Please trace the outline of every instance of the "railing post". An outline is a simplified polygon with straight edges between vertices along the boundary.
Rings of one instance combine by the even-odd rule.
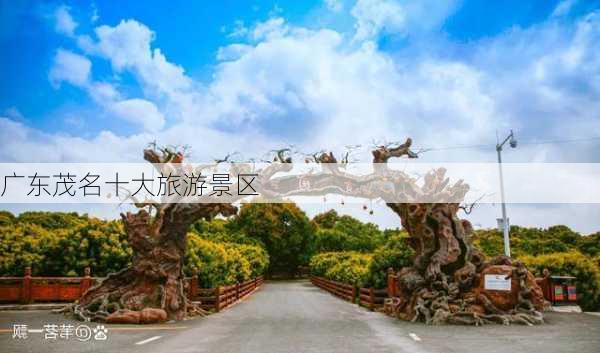
[[[80,297],[84,295],[87,290],[91,287],[91,271],[90,267],[85,267],[84,272],[84,276],[81,281],[80,284]]]
[[[237,281],[235,286],[236,296],[236,300],[239,300],[240,298],[240,283],[238,282]]]
[[[387,287],[388,297],[396,297],[396,286],[397,288],[396,281],[396,276],[393,268],[389,267],[387,273]]]
[[[194,297],[196,297],[198,289],[198,278],[197,273],[194,273],[191,278],[189,283],[188,292],[188,296],[189,300],[193,300]]]
[[[372,287],[370,288],[369,289],[369,308],[370,310],[374,310],[375,302],[374,288]]]
[[[353,285],[352,288],[352,302],[353,304],[356,303],[357,294],[359,290],[357,286],[355,285]]]
[[[220,310],[220,299],[221,287],[219,286],[217,286],[214,291],[215,299],[215,308],[216,312],[219,312]]]
[[[31,266],[30,268],[29,266],[25,268],[25,272],[24,277],[22,281],[21,296],[21,302],[24,303],[30,303],[32,298],[31,292],[32,288],[31,271]]]

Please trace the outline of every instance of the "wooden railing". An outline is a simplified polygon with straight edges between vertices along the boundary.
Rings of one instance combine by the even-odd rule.
[[[84,277],[35,277],[31,276],[31,267],[26,267],[24,277],[0,277],[0,302],[15,302],[27,304],[33,302],[67,302],[76,300],[84,294],[89,288],[101,279],[90,276],[90,268],[85,268]]]
[[[310,280],[314,285],[327,291],[345,300],[355,303],[373,310],[386,305],[386,298],[394,298],[399,296],[398,287],[398,277],[397,273],[393,268],[389,268],[387,272],[387,288],[383,289],[365,288],[361,288],[344,283],[338,282],[315,276],[310,275]],[[551,287],[549,277],[535,279],[542,289],[545,299],[551,302],[553,301]],[[393,299],[389,299],[387,303],[393,303]]]
[[[358,304],[366,307],[370,309],[370,310],[374,310],[384,305],[385,298],[387,298],[387,289],[362,288],[359,288]]]
[[[344,283],[338,282],[315,276],[310,276],[311,282],[316,286],[325,290],[342,299],[355,303],[373,310],[383,306],[385,300],[388,296],[387,289],[379,289],[359,287]]]
[[[202,308],[208,310],[221,311],[239,300],[244,298],[251,294],[264,283],[264,279],[262,275],[253,279],[240,283],[225,286],[221,286],[214,288],[197,288],[197,277],[188,278],[188,298],[193,301],[199,301]]]
[[[84,277],[31,277],[31,268],[26,267],[24,277],[0,277],[0,303],[17,303],[28,304],[34,302],[72,302],[78,299],[91,287],[102,280],[102,277],[90,277],[90,268],[85,268]],[[227,307],[250,294],[265,282],[262,276],[240,283],[214,288],[199,288],[197,276],[185,278],[188,298],[193,301],[199,301],[203,309],[219,311]]]

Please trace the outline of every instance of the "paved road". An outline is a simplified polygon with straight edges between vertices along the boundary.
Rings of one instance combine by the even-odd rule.
[[[338,299],[304,281],[269,282],[260,290],[241,303],[224,311],[206,318],[194,319],[179,323],[157,326],[133,326],[109,325],[108,341],[84,342],[59,340],[53,341],[44,340],[42,333],[31,333],[27,340],[12,339],[12,324],[17,323],[29,324],[30,328],[40,327],[45,323],[67,323],[63,317],[42,312],[0,312],[0,328],[6,329],[0,336],[0,352],[137,352],[186,353],[190,352],[235,353],[251,352],[286,353],[340,352],[344,353],[431,352],[542,352],[546,353],[561,352],[600,353],[600,317],[584,314],[547,314],[547,325],[532,327],[513,326],[509,327],[495,326],[474,327],[446,326],[434,327],[403,322],[364,309]]]

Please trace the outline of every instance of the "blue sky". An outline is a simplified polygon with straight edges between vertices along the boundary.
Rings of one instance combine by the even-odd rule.
[[[139,162],[141,149],[153,139],[165,144],[189,144],[195,161],[204,161],[240,150],[246,158],[259,156],[268,150],[290,144],[307,153],[326,148],[338,153],[347,145],[362,144],[365,156],[373,143],[397,141],[411,135],[417,147],[443,147],[423,155],[425,161],[494,161],[496,132],[503,134],[513,128],[522,144],[504,157],[509,162],[599,162],[598,141],[570,144],[535,144],[546,140],[600,137],[600,0],[521,1],[399,0],[217,1],[172,1],[137,2],[81,1],[0,1],[0,162]],[[443,149],[454,146],[483,146],[487,147]]]
[[[170,60],[185,69],[186,74],[200,82],[209,82],[213,74],[218,49],[236,41],[228,36],[241,22],[248,26],[273,17],[282,17],[288,23],[309,28],[329,27],[342,31],[352,31],[354,23],[350,12],[353,1],[340,1],[343,7],[339,12],[330,11],[326,2],[318,1],[263,1],[241,2],[237,1],[197,2],[179,1],[124,2],[118,7],[109,1],[77,2],[15,2],[3,1],[1,7],[0,50],[4,53],[0,59],[0,72],[3,79],[0,85],[0,111],[17,111],[32,125],[47,132],[73,132],[73,116],[78,116],[78,121],[85,120],[85,134],[90,137],[103,130],[118,130],[124,133],[134,133],[136,128],[106,119],[95,119],[94,115],[100,114],[85,92],[65,84],[58,89],[49,83],[48,75],[57,47],[77,51],[77,45],[72,39],[56,31],[56,9],[64,5],[77,25],[77,33],[89,33],[100,24],[115,25],[124,19],[133,19],[147,26],[156,33],[152,46],[161,49]],[[546,21],[561,2],[557,1],[516,1],[452,1],[452,7],[435,31],[435,36],[445,38],[449,43],[437,49],[436,55],[453,55],[458,58],[468,59],[469,49],[461,50],[461,45],[492,38],[515,28],[526,28]],[[420,40],[427,41],[420,33],[408,37],[391,32],[376,38],[381,50],[391,53],[410,45],[419,45]],[[571,22],[598,7],[598,1],[572,1],[572,6],[562,21]],[[98,77],[111,77],[111,66],[102,60],[93,60],[94,75]],[[125,73],[118,78],[121,85],[133,92],[139,89],[133,77]]]

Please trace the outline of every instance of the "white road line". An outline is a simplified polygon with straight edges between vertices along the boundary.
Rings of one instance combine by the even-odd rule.
[[[163,336],[154,336],[145,340],[134,343],[137,345],[142,345],[156,340],[162,337]]]
[[[413,340],[418,342],[421,341],[421,338],[414,333],[409,333],[409,335]]]

